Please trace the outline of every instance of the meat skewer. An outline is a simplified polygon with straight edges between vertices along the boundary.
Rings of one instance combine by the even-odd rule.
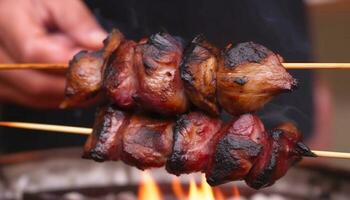
[[[301,134],[293,124],[284,124],[270,131],[266,131],[261,121],[256,115],[246,114],[226,123],[217,118],[211,117],[200,112],[194,112],[182,115],[176,120],[167,119],[161,120],[139,113],[131,114],[120,111],[114,106],[107,106],[100,109],[97,115],[93,131],[85,144],[83,157],[97,161],[121,160],[126,163],[141,169],[166,166],[168,172],[177,175],[195,172],[202,172],[206,174],[208,183],[213,186],[236,180],[245,180],[249,186],[257,189],[271,185],[286,173],[289,167],[295,164],[304,156],[316,156],[301,141]]]
[[[58,125],[50,124],[34,123],[24,122],[4,121],[0,121],[0,126],[14,128],[25,129],[32,130],[47,131],[47,133],[54,132],[59,132],[69,134],[85,135],[87,136],[91,134],[92,132],[92,128],[78,127],[74,126]],[[327,151],[316,150],[312,150],[313,153],[318,157],[330,158],[341,159],[350,159],[350,153],[343,152]]]
[[[190,108],[190,102],[196,107],[214,116],[218,116],[222,109],[234,115],[239,115],[244,113],[253,112],[260,108],[281,92],[292,91],[297,84],[296,80],[289,74],[281,64],[282,58],[266,48],[252,42],[242,43],[235,46],[230,45],[221,51],[207,41],[201,36],[197,37],[188,45],[184,45],[184,41],[167,33],[157,33],[136,43],[130,40],[122,40],[123,36],[118,35],[118,43],[114,43],[115,51],[102,58],[103,62],[96,57],[92,58],[89,53],[87,58],[79,54],[71,61],[67,78],[66,99],[61,107],[68,107],[76,105],[81,105],[83,100],[87,104],[98,94],[107,94],[110,100],[120,108],[126,110],[140,110],[160,114],[164,116],[172,116],[187,112]],[[113,38],[114,31],[109,38]]]

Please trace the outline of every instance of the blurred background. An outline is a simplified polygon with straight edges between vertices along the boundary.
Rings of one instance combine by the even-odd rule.
[[[315,62],[350,62],[350,1],[346,0],[309,0],[307,2],[313,52]],[[334,70],[315,71],[330,88],[332,101],[331,102],[332,107],[331,128],[331,141],[329,149],[339,151],[350,152],[350,134],[346,131],[350,121],[350,87],[350,71]],[[345,166],[350,167],[350,162],[338,160],[334,160],[335,164],[339,166]]]

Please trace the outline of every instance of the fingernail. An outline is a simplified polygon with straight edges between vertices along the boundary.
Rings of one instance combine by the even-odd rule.
[[[94,31],[89,32],[89,35],[88,36],[91,41],[92,42],[98,44],[102,44],[103,40],[107,37],[107,33],[103,31],[98,30],[94,30]]]

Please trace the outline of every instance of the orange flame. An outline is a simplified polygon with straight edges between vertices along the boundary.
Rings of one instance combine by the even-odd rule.
[[[238,188],[235,184],[233,187],[233,192],[232,190],[233,194],[233,200],[240,200],[241,198],[240,197],[240,193]]]
[[[155,182],[152,178],[150,174],[146,171],[142,174],[142,180],[141,184],[139,188],[138,195],[138,200],[161,200],[162,198],[162,196],[159,188]]]
[[[174,193],[178,200],[226,200],[226,199],[222,191],[218,188],[211,188],[206,181],[205,176],[202,176],[201,182],[198,186],[192,176],[189,183],[189,190],[188,194],[185,193],[180,181],[178,178],[174,178],[172,182],[172,188]],[[138,200],[159,200],[164,199],[160,191],[159,187],[148,172],[144,172],[142,176],[142,181],[139,189],[138,196]],[[240,193],[237,186],[234,185],[232,192],[233,192],[233,196],[232,196],[234,200],[240,200]]]

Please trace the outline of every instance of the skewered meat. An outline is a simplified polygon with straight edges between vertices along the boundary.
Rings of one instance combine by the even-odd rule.
[[[93,160],[97,161],[112,160],[116,161],[120,159],[123,133],[125,132],[125,129],[129,123],[129,117],[127,113],[122,112],[118,110],[113,106],[104,106],[99,109],[97,113],[95,118],[95,122],[93,128],[93,132],[86,142],[84,149],[83,158],[93,159]]]
[[[187,100],[181,80],[179,72],[179,67],[182,57],[183,46],[180,40],[166,33],[158,33],[153,35],[148,39],[141,40],[136,48],[135,57],[135,63],[138,75],[139,87],[135,96],[134,95],[135,100],[143,109],[165,115],[172,115],[185,112],[188,108]]]
[[[203,36],[197,36],[191,43],[187,49],[181,65],[181,76],[185,86],[187,95],[193,104],[212,115],[216,116],[219,115],[219,110],[216,99],[216,73],[218,65],[218,61],[221,57],[220,56],[220,51],[215,47],[206,41]]]
[[[179,175],[183,173],[188,173],[200,171],[205,172],[206,168],[209,164],[208,163],[212,156],[215,150],[215,146],[219,137],[219,131],[222,124],[221,120],[204,115],[199,112],[194,112],[189,114],[181,116],[176,122],[174,129],[174,144],[172,153],[167,162],[166,168],[168,172],[174,174]]]
[[[136,71],[134,67],[134,50],[137,44],[133,41],[129,40],[121,43],[120,47],[118,48],[116,52],[111,55],[110,62],[106,67],[104,80],[103,87],[106,89],[107,93],[114,103],[119,107],[125,109],[130,109],[135,108],[136,104],[133,98],[137,91],[138,83],[136,75]]]
[[[101,89],[103,72],[105,66],[112,52],[117,49],[119,45],[123,38],[123,35],[117,30],[113,30],[108,37],[104,42],[104,46],[102,50],[90,52],[86,51],[82,51],[75,55],[71,61],[70,60],[67,76],[67,81],[65,93],[66,97],[64,102],[59,106],[63,108],[77,106],[83,103],[88,104],[95,101],[91,100],[98,95]]]
[[[302,155],[305,156],[315,156],[301,141],[301,134],[294,125],[289,123],[287,124],[283,124],[276,128],[268,132],[268,136],[263,151],[248,174],[245,179],[246,183],[253,188],[258,189],[272,185],[275,181],[284,175],[290,167],[300,160]]]
[[[239,115],[245,113],[256,111],[272,99],[276,95],[284,91],[289,91],[296,87],[296,81],[285,69],[281,64],[282,58],[266,48],[258,44],[252,42],[240,43],[236,46],[229,45],[223,52],[224,59],[223,63],[219,65],[217,73],[217,95],[219,104],[228,112],[234,115]]]
[[[265,131],[263,124],[258,117],[250,114],[246,114],[235,120],[234,120],[226,125],[221,131],[223,136],[218,143],[216,147],[216,151],[214,155],[211,168],[206,172],[207,180],[210,185],[216,185],[235,180],[240,180],[244,178],[250,170],[254,163],[255,158],[259,155],[264,145]]]
[[[270,131],[266,131],[262,123],[257,116],[250,114],[243,115],[226,124],[217,119],[198,112],[191,113],[180,116],[174,124],[171,119],[160,120],[139,114],[128,114],[117,110],[113,107],[102,108],[97,118],[93,133],[86,142],[84,153],[84,158],[91,158],[99,161],[120,159],[130,165],[143,169],[154,167],[160,167],[166,164],[168,172],[176,175],[198,171],[206,173],[208,183],[212,186],[235,180],[245,180],[249,186],[257,189],[271,185],[278,179],[285,174],[288,168],[300,160],[302,156],[315,156],[301,141],[301,135],[293,124],[284,124]]]
[[[157,33],[136,43],[132,41],[125,41],[118,47],[123,37],[119,32],[114,31],[105,44],[105,48],[98,52],[89,53],[85,52],[76,55],[71,62],[67,78],[66,99],[63,106],[72,106],[95,96],[101,91],[102,77],[103,79],[103,87],[114,104],[123,109],[137,109],[169,116],[185,113],[189,110],[189,101],[198,108],[214,116],[218,116],[221,108],[236,116],[245,113],[253,112],[260,108],[281,92],[291,90],[297,85],[295,80],[281,65],[282,58],[266,48],[252,42],[242,43],[235,46],[228,46],[222,53],[202,37],[196,37],[184,51],[182,41],[178,38],[165,33]],[[108,58],[113,51],[113,55],[109,60]]]
[[[124,133],[123,142],[123,150],[121,159],[125,162],[140,169],[144,169],[152,167],[160,167],[164,165],[167,159],[170,154],[173,143],[173,131],[172,133],[173,122],[170,120],[160,120],[140,115],[133,115],[130,120],[130,124],[129,125]]]

